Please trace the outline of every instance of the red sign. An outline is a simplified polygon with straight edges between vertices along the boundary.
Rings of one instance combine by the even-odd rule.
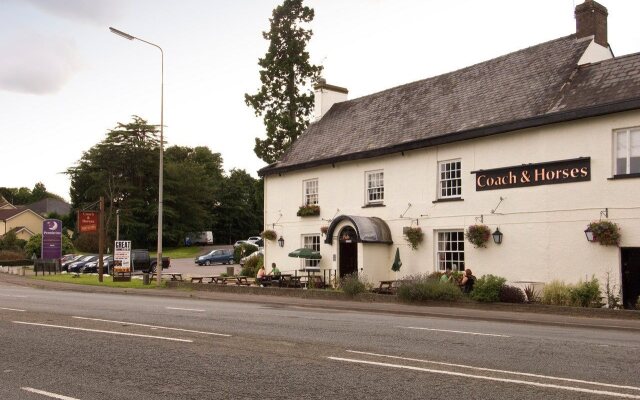
[[[79,211],[78,214],[78,233],[95,233],[98,231],[99,219],[99,211]]]

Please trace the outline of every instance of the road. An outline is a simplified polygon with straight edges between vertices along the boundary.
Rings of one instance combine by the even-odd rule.
[[[117,294],[62,292],[12,286],[0,283],[0,399],[257,399],[390,399],[538,399],[542,398],[565,399],[640,398],[640,332],[632,330],[598,329],[421,317],[220,301]]]

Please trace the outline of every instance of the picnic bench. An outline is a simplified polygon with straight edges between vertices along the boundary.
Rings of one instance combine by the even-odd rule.
[[[191,279],[191,283],[207,283],[202,281],[204,280],[209,280],[208,284],[209,283],[212,283],[216,276],[191,276],[190,279]]]
[[[305,286],[307,288],[323,289],[327,286],[326,285],[322,276],[316,275],[313,275],[306,277]]]
[[[396,280],[381,280],[378,288],[373,288],[373,292],[381,294],[395,294],[396,292]]]
[[[235,278],[236,282],[236,285],[247,286],[249,286],[253,283],[248,281],[248,277],[246,276],[235,276],[235,277],[227,278],[227,280],[231,279],[232,280]]]
[[[183,278],[182,273],[172,273],[166,272],[164,273],[160,273],[161,277],[170,277],[171,282],[172,281],[183,281]],[[150,274],[150,279],[153,280],[155,276],[156,278],[158,273],[154,272]]]

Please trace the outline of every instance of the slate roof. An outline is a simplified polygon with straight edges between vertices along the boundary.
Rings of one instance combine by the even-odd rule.
[[[0,220],[6,220],[11,218],[25,211],[24,209],[0,209]]]
[[[579,67],[578,62],[590,43],[591,37],[577,40],[575,34],[531,47],[453,72],[389,89],[381,92],[336,104],[318,121],[310,125],[278,162],[259,170],[260,176],[338,162],[371,157],[537,126],[640,107],[640,53]]]
[[[70,214],[71,206],[64,201],[53,198],[46,198],[31,204],[22,207],[28,208],[35,212],[39,214],[44,215],[54,212],[62,216]]]

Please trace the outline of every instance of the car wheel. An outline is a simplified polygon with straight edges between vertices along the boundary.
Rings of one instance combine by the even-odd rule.
[[[208,260],[206,260],[205,263],[206,266],[210,266],[211,264],[212,263]]]
[[[155,273],[156,271],[156,265],[158,264],[152,264],[150,267],[150,268],[149,272],[151,273]]]

